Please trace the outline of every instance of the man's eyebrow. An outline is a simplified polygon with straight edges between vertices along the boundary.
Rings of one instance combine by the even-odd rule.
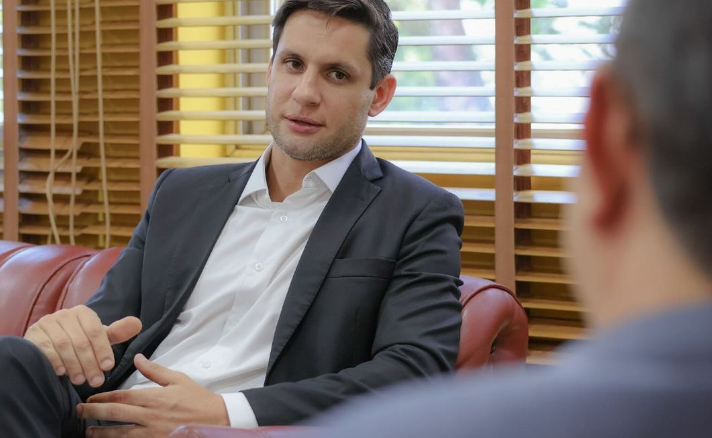
[[[359,70],[356,66],[351,63],[345,62],[334,62],[326,64],[326,68],[330,70],[334,69],[343,70],[348,72],[355,73],[359,71]]]
[[[289,50],[284,50],[278,54],[278,57],[282,59],[287,58],[297,58],[301,59],[303,57],[297,53],[293,51]]]

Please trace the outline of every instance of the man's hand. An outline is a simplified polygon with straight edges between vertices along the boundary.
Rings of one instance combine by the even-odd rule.
[[[147,378],[161,386],[160,388],[153,388],[130,390],[120,390],[95,395],[89,398],[86,403],[78,405],[77,410],[79,418],[132,423],[133,426],[90,427],[87,431],[87,437],[94,438],[129,437],[167,437],[178,425],[193,425],[197,424],[229,426],[229,419],[222,396],[209,391],[183,373],[171,370],[148,360],[141,354],[135,356],[134,362],[138,370]]]
[[[69,309],[65,309],[43,317],[28,329],[24,338],[34,344],[45,354],[58,376],[67,374],[73,384],[78,385],[88,381],[92,387],[100,387],[104,381],[103,371],[110,371],[114,365],[114,355],[110,345],[127,341],[138,334],[142,326],[140,320],[134,317],[127,317],[115,322],[109,326],[104,326],[95,312],[83,304]]]

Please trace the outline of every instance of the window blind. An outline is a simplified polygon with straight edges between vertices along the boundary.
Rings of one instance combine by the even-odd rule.
[[[138,79],[140,71],[138,62],[139,0],[100,0],[98,10],[93,0],[43,0],[34,2],[5,2],[5,12],[16,14],[17,47],[12,56],[16,57],[16,82],[11,84],[16,91],[17,108],[10,116],[17,134],[16,145],[18,154],[12,165],[17,175],[16,189],[19,197],[13,206],[18,222],[16,231],[19,239],[36,243],[63,242],[94,247],[125,244],[141,214],[138,178],[138,106],[139,98]]]
[[[464,202],[468,216],[464,235],[463,264],[467,274],[494,279],[494,3],[490,1],[433,1],[389,0],[400,35],[400,43],[393,71],[399,82],[395,97],[388,109],[368,122],[364,137],[377,156],[387,158],[405,169],[417,173],[458,194]],[[206,16],[184,16],[179,10],[191,1],[158,0],[159,5],[176,6],[174,14],[158,20],[157,28],[174,30],[173,37],[157,42],[157,53],[171,53],[173,62],[158,66],[156,74],[178,85],[157,90],[157,97],[167,110],[157,112],[157,120],[166,132],[158,136],[157,143],[176,153],[159,153],[158,168],[166,168],[251,160],[259,156],[272,139],[265,125],[264,102],[267,91],[264,79],[272,47],[270,24],[279,2],[257,1],[229,1],[208,3],[221,6]],[[216,86],[183,87],[183,83],[195,76],[219,75]],[[224,148],[222,157],[194,157],[195,145],[203,147],[219,145]],[[214,109],[187,110],[194,100],[212,100]],[[197,29],[194,39],[179,37],[185,29]],[[207,123],[201,131],[188,123]],[[205,40],[204,35],[217,35],[212,39]],[[191,62],[182,62],[190,55]]]
[[[517,1],[515,13],[515,139],[514,143],[515,261],[517,293],[530,318],[530,344],[529,363],[549,363],[554,360],[550,352],[562,342],[582,338],[582,314],[585,310],[572,295],[572,282],[561,266],[566,256],[560,245],[561,234],[566,232],[561,208],[576,201],[574,195],[568,191],[569,182],[579,171],[578,163],[584,146],[582,138],[582,122],[587,106],[588,86],[597,66],[612,54],[616,28],[622,11],[622,1],[527,1]]]

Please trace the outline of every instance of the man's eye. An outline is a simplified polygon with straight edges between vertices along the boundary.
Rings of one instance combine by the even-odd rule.
[[[299,61],[295,60],[287,60],[285,63],[289,68],[297,70],[301,67],[301,63]]]
[[[346,79],[347,79],[348,76],[344,73],[340,71],[334,71],[330,73],[330,74],[332,78],[338,81],[342,81]]]

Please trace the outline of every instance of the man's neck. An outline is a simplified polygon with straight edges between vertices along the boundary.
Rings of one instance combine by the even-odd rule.
[[[650,214],[647,218],[636,221],[637,227],[629,227],[624,238],[626,244],[619,246],[609,258],[608,281],[600,284],[598,291],[590,291],[598,297],[588,297],[594,302],[594,324],[600,328],[616,325],[623,321],[678,308],[698,305],[712,300],[712,282],[689,256],[677,239],[657,215]]]
[[[270,199],[274,202],[281,202],[289,196],[302,188],[302,183],[305,176],[310,172],[335,159],[336,157],[324,160],[312,161],[302,161],[292,158],[287,155],[277,146],[273,145],[268,165],[266,169],[266,178]]]

